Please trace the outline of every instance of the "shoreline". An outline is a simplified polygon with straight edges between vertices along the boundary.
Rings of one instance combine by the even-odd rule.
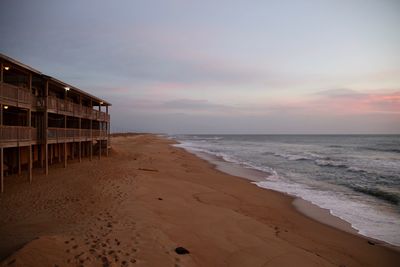
[[[180,142],[173,139],[178,146],[175,146],[182,149],[189,153],[195,155],[210,164],[210,166],[221,172],[250,181],[253,184],[260,188],[273,191],[288,197],[292,198],[292,205],[294,209],[303,215],[315,221],[337,229],[360,237],[371,241],[384,244],[388,247],[397,251],[400,251],[400,247],[382,240],[361,234],[358,229],[354,228],[350,222],[331,213],[329,209],[318,206],[310,201],[283,191],[279,191],[269,188],[259,187],[255,182],[265,181],[267,172],[243,166],[237,163],[227,161],[221,157],[202,151],[190,150],[190,148],[179,146]]]
[[[274,189],[259,187],[267,190],[271,190],[275,192],[280,193],[293,199],[292,203],[294,208],[302,214],[316,221],[333,227],[337,229],[363,237],[368,239],[386,243],[388,246],[392,246],[400,251],[400,247],[393,245],[382,240],[377,240],[373,238],[360,234],[357,229],[353,228],[350,222],[332,214],[329,209],[323,208],[305,199],[283,192],[274,190]],[[231,162],[229,162],[220,157],[204,152],[191,151],[190,149],[182,148],[186,151],[195,155],[211,164],[211,166],[224,173],[244,179],[251,181],[251,183],[256,185],[255,182],[264,181],[266,173],[255,169],[247,168]]]
[[[0,266],[97,266],[106,264],[111,266],[313,266],[396,266],[400,259],[400,253],[381,242],[374,243],[365,238],[342,231],[314,220],[300,213],[293,205],[293,198],[282,193],[258,187],[245,179],[224,173],[214,168],[212,164],[183,149],[171,146],[172,141],[152,135],[117,136],[112,141],[113,150],[109,157],[94,161],[85,160],[80,163],[71,162],[68,169],[56,165],[48,175],[40,175],[30,184],[7,179],[7,193],[0,196],[0,254],[8,257],[1,262]],[[191,252],[186,255],[175,254],[176,247],[184,247]]]

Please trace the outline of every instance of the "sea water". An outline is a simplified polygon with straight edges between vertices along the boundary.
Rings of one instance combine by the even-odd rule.
[[[258,186],[284,192],[302,198],[330,211],[334,215],[343,219],[350,223],[360,234],[387,242],[394,245],[400,246],[400,135],[395,135],[176,135],[171,137],[179,142],[179,146],[191,151],[208,153],[220,157],[226,161],[238,164],[244,167],[260,170],[265,174],[264,180],[255,182]]]

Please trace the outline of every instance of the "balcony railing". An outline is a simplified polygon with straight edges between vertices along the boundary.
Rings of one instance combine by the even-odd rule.
[[[101,112],[90,107],[80,105],[71,101],[58,98],[53,96],[48,96],[48,110],[53,111],[57,113],[61,113],[65,115],[74,116],[83,118],[104,121],[109,121],[110,117],[105,112]],[[29,89],[16,86],[6,83],[0,83],[0,97],[1,99],[15,103],[16,105],[31,106],[41,108],[45,108],[45,99],[42,97],[37,97],[31,94]]]
[[[0,126],[0,142],[5,142],[26,141],[33,141],[37,140],[37,129],[32,127],[20,126]]]
[[[48,139],[51,140],[84,140],[99,139],[103,139],[107,137],[107,133],[106,130],[97,130],[83,129],[61,128],[48,128],[47,133]]]
[[[6,83],[0,83],[0,96],[2,99],[14,102],[18,104],[21,104],[30,105],[32,100],[31,99],[32,94],[31,93],[29,89],[20,87]]]
[[[60,112],[65,114],[67,115],[71,115],[88,119],[100,120],[104,121],[109,118],[105,112],[101,112],[93,109],[94,108],[84,106],[80,106],[80,105],[67,100],[61,99],[58,98],[53,96],[49,96],[48,99],[48,109],[54,111],[58,113]]]

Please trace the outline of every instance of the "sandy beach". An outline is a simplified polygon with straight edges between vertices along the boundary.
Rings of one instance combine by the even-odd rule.
[[[152,135],[114,136],[112,142],[112,151],[109,156],[91,161],[85,159],[80,163],[71,161],[65,170],[61,164],[50,169],[48,177],[43,175],[41,170],[36,170],[32,184],[26,182],[26,177],[5,177],[6,192],[0,196],[0,252],[1,266],[231,266],[400,266],[400,251],[381,242],[371,241],[357,235],[342,231],[314,220],[298,212],[292,203],[293,198],[277,192],[260,188],[244,179],[223,173],[204,160],[171,145],[173,141]],[[179,255],[175,252],[176,247],[185,247],[190,254]]]

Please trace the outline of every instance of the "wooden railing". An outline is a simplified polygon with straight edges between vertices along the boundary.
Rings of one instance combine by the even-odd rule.
[[[96,130],[84,129],[62,128],[48,128],[47,133],[48,139],[51,140],[80,140],[84,139],[85,140],[98,139],[102,138],[103,139],[107,137],[107,135],[106,130]]]
[[[58,98],[53,96],[49,96],[48,99],[48,109],[57,112],[61,112],[66,114],[89,119],[100,120],[104,121],[110,117],[104,112],[100,112],[90,107],[82,106],[78,104],[71,101],[66,100]]]
[[[101,138],[103,139],[107,137],[107,133],[106,130],[92,130],[92,134],[93,138]]]
[[[48,96],[48,103],[47,107],[48,109],[57,113],[62,113],[66,115],[74,116],[89,119],[104,121],[109,121],[110,116],[103,112],[95,110],[91,107],[83,106],[68,100],[61,99],[54,96]],[[42,97],[37,97],[31,94],[29,89],[16,86],[6,83],[0,83],[0,98],[9,101],[13,102],[17,105],[31,106],[39,108],[45,108],[45,99]]]
[[[0,83],[0,97],[3,99],[14,102],[29,105],[31,104],[31,95],[32,95],[29,89],[20,87],[6,83]]]
[[[32,127],[20,126],[0,126],[0,142],[24,141],[35,141],[37,138],[37,129]]]

